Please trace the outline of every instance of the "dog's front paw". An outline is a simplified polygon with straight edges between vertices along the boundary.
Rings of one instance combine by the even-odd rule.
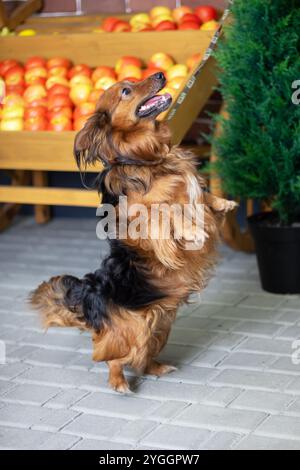
[[[154,375],[159,377],[160,376],[171,373],[172,372],[177,370],[178,369],[174,366],[166,364],[162,364],[155,361],[153,361],[147,368],[145,372],[146,372],[146,374]]]
[[[131,391],[128,383],[126,379],[120,378],[110,379],[110,386],[117,392],[122,394],[131,393]]]

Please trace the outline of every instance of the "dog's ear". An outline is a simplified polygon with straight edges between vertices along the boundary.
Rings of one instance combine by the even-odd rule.
[[[74,143],[74,155],[79,169],[83,163],[84,166],[95,163],[95,161],[100,159],[105,160],[106,156],[105,154],[107,149],[106,142],[107,136],[109,131],[110,117],[106,111],[98,110],[87,120],[83,128],[76,135]]]

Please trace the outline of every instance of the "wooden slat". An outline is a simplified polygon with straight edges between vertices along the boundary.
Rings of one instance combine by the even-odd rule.
[[[184,62],[191,55],[197,53],[205,53],[213,33],[204,31],[167,31],[160,34],[151,32],[137,33],[112,33],[66,34],[52,35],[50,39],[48,35],[39,35],[31,37],[22,38],[15,36],[4,37],[0,38],[0,60],[8,58],[14,58],[23,62],[33,55],[41,55],[48,58],[57,56],[58,51],[63,51],[63,55],[76,63],[86,63],[91,66],[105,65],[114,66],[120,56],[131,54],[147,61],[153,53],[161,50],[173,56],[177,62]]]
[[[53,188],[41,188],[26,186],[16,186],[0,185],[0,202],[10,203],[33,204],[39,204],[52,205],[67,206],[98,207],[100,203],[99,194],[95,191],[89,191],[77,189]]]
[[[35,205],[34,210],[35,215],[35,219],[38,224],[42,224],[48,222],[50,219],[50,206],[46,205]],[[34,187],[48,187],[48,177],[47,172],[41,171],[33,171],[32,174],[32,182]]]
[[[73,155],[73,144],[76,132],[64,132],[60,133],[47,131],[43,132],[34,132],[20,131],[16,132],[8,131],[0,131],[0,169],[21,169],[51,171],[78,171]],[[99,163],[94,167],[87,168],[86,172],[97,172],[102,171],[103,166]]]
[[[5,11],[4,4],[2,0],[0,0],[0,28],[1,28],[7,25],[7,16]]]

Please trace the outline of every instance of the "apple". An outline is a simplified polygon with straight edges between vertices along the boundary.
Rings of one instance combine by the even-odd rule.
[[[124,80],[129,77],[132,77],[138,79],[136,80],[140,80],[142,77],[142,71],[140,67],[138,67],[135,65],[128,64],[128,65],[123,66],[118,76],[118,80],[120,81]]]
[[[173,99],[175,97],[177,93],[175,89],[173,88],[169,88],[171,87],[167,86],[165,87],[158,93],[159,95],[162,94],[162,95],[167,93],[171,95]]]
[[[159,52],[152,55],[148,64],[149,69],[150,68],[158,68],[163,70],[164,71],[168,70],[173,64],[174,66],[174,61],[172,57],[171,56],[167,54],[162,52]]]
[[[188,66],[189,71],[193,69],[200,61],[202,59],[203,55],[199,53],[196,53],[188,58],[186,62],[187,68]]]
[[[48,70],[54,67],[63,67],[69,69],[71,66],[71,62],[69,59],[61,57],[55,57],[50,59],[46,62],[46,66]]]
[[[178,76],[167,82],[167,86],[174,89],[174,90],[178,90],[180,89],[182,85],[185,80],[185,77],[180,77]]]
[[[48,122],[46,117],[44,116],[37,116],[33,117],[28,117],[28,118],[24,120],[24,130],[29,131],[35,131],[33,132],[39,131],[43,131],[47,130]]]
[[[68,70],[66,67],[58,66],[54,66],[56,67],[51,67],[48,71],[48,77],[57,76],[58,76],[62,77],[67,78],[68,74]]]
[[[134,65],[138,67],[142,68],[143,64],[143,62],[138,57],[132,56],[123,56],[116,62],[115,69],[116,73],[119,74],[123,66],[128,65]]]
[[[27,60],[25,64],[25,69],[28,70],[32,68],[39,67],[45,68],[46,66],[46,61],[45,59],[41,57],[35,56],[36,57],[31,57],[28,59]]]
[[[88,116],[94,113],[95,111],[95,103],[89,102],[85,102],[75,108],[73,115],[74,121],[82,116]]]
[[[150,11],[150,16],[152,19],[159,16],[165,15],[172,16],[172,12],[171,9],[165,6],[155,6],[157,7],[153,7]]]
[[[21,96],[23,96],[24,92],[24,87],[21,83],[20,85],[6,85],[6,93],[9,94],[13,93],[18,94]]]
[[[139,13],[132,16],[129,22],[132,28],[134,28],[141,25],[147,25],[151,24],[151,20],[149,15],[146,13]]]
[[[75,75],[69,82],[70,87],[72,87],[76,85],[83,84],[84,84],[88,85],[92,87],[93,85],[91,78],[90,78],[85,75]]]
[[[201,21],[198,16],[192,13],[185,13],[180,19],[179,23],[182,23],[187,21],[191,21],[197,23],[200,27]]]
[[[140,32],[145,30],[153,30],[153,29],[150,23],[149,24],[141,23],[137,23],[136,25],[132,27],[131,31],[134,32]]]
[[[202,25],[200,28],[200,30],[205,31],[214,31],[218,29],[219,25],[214,19],[203,24]]]
[[[45,88],[41,85],[30,85],[25,91],[23,96],[26,103],[29,103],[38,99],[44,98],[47,96],[47,92]]]
[[[56,107],[49,111],[48,110],[47,116],[49,120],[50,120],[55,117],[63,116],[69,118],[67,119],[72,119],[73,113],[72,108],[70,107]]]
[[[80,116],[80,117],[74,120],[73,126],[73,130],[77,131],[81,130],[84,126],[86,122],[91,115],[83,115],[85,116]]]
[[[101,90],[106,90],[116,83],[117,83],[117,80],[112,78],[113,77],[100,77],[102,78],[98,79],[94,86],[94,87],[96,90],[103,89]]]
[[[12,67],[7,70],[4,76],[6,85],[9,86],[24,85],[24,71],[23,67],[22,67],[18,65]]]
[[[36,99],[30,102],[30,107],[45,107],[47,110],[48,105],[48,101],[47,98],[38,98],[40,99]]]
[[[87,77],[91,77],[92,71],[90,67],[85,64],[80,64],[72,67],[68,72],[68,78],[71,79],[75,76],[78,75],[86,75]]]
[[[103,30],[107,32],[112,32],[113,28],[116,23],[120,21],[119,18],[113,17],[108,17],[103,21],[102,26]]]
[[[23,97],[20,96],[20,95],[13,93],[6,95],[3,100],[3,105],[8,107],[14,105],[24,106],[25,104]]]
[[[114,24],[112,32],[127,32],[131,31],[131,27],[129,23],[127,21],[119,20],[118,22]]]
[[[116,74],[113,68],[108,66],[98,66],[93,72],[91,77],[93,82],[95,83],[99,78],[104,77],[110,77],[116,79]]]
[[[181,23],[180,23],[178,27],[179,30],[199,30],[199,24],[197,22],[191,21],[185,21]]]
[[[68,96],[64,94],[55,94],[48,98],[48,108],[50,111],[54,109],[54,108],[71,107],[72,107],[72,102],[69,96]]]
[[[15,60],[11,59],[7,59],[1,62],[0,63],[0,76],[3,77],[4,77],[7,71],[11,68],[19,65],[19,63]]]
[[[48,78],[45,85],[46,89],[49,90],[55,85],[58,84],[68,87],[69,87],[69,81],[64,77],[57,76],[53,76],[49,78]]]
[[[155,28],[156,31],[161,31],[176,30],[177,28],[176,24],[174,22],[168,21],[163,21],[159,23]]]
[[[183,77],[187,76],[188,72],[188,69],[186,65],[184,64],[175,64],[167,70],[166,75],[167,80],[170,81],[176,77]]]
[[[42,106],[36,106],[34,107],[30,106],[26,108],[24,114],[24,120],[26,120],[30,118],[42,117],[46,117],[47,111],[46,107]]]
[[[12,119],[2,119],[2,121],[0,123],[0,130],[5,131],[19,131],[23,130],[23,124],[24,126],[23,119],[21,118],[16,118]]]
[[[174,22],[174,21],[171,15],[159,15],[161,16],[154,17],[152,21],[152,26],[155,28],[160,23],[164,21],[168,21],[172,23]]]
[[[194,11],[202,23],[205,23],[212,20],[216,20],[218,16],[218,14],[217,10],[213,6],[203,5],[201,6],[196,7]]]
[[[61,94],[68,96],[69,96],[70,89],[67,86],[59,84],[56,84],[52,86],[48,92],[48,98],[49,98],[54,95],[58,94],[62,95]]]
[[[31,85],[40,85],[45,86],[46,80],[46,78],[39,77],[35,77],[33,76],[29,82],[25,82],[25,87],[27,87]]]
[[[159,68],[153,67],[148,67],[142,71],[142,79],[145,79],[154,74],[159,72],[163,72],[163,70]]]
[[[89,102],[93,103],[97,103],[97,102],[102,94],[103,94],[104,90],[100,88],[96,90],[94,89],[89,96],[88,101]]]
[[[51,131],[55,131],[59,132],[72,130],[72,121],[66,117],[64,116],[55,116],[49,121],[47,129]]]
[[[24,114],[24,107],[20,105],[16,104],[14,105],[8,106],[4,106],[2,110],[2,119],[8,119],[23,118]]]
[[[92,90],[92,89],[91,85],[87,84],[78,84],[74,86],[73,86],[70,91],[70,95],[69,95],[72,101],[75,105],[78,105],[84,102],[88,101],[89,96]]]
[[[143,28],[138,31],[140,32],[151,32],[155,30],[151,27],[153,26],[146,26],[148,27],[143,27]]]
[[[193,13],[193,9],[187,6],[181,6],[176,8],[175,8],[172,13],[174,20],[178,23],[179,23],[181,19],[185,14],[189,13]]]
[[[47,72],[46,68],[42,67],[34,67],[26,70],[24,77],[26,83],[31,83],[35,82],[37,78],[42,78],[46,79],[47,77]]]
[[[4,81],[1,77],[0,80],[0,106],[5,96],[6,92],[6,86]]]

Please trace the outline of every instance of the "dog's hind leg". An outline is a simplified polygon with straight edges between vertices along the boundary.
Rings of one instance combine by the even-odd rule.
[[[124,375],[123,370],[123,366],[121,362],[117,360],[112,360],[107,362],[107,363],[109,367],[109,383],[111,387],[115,390],[120,393],[125,393],[130,392],[129,384],[128,383]]]
[[[162,364],[152,359],[149,363],[145,370],[145,373],[150,375],[161,376],[177,370],[178,369],[174,366],[166,364]]]

